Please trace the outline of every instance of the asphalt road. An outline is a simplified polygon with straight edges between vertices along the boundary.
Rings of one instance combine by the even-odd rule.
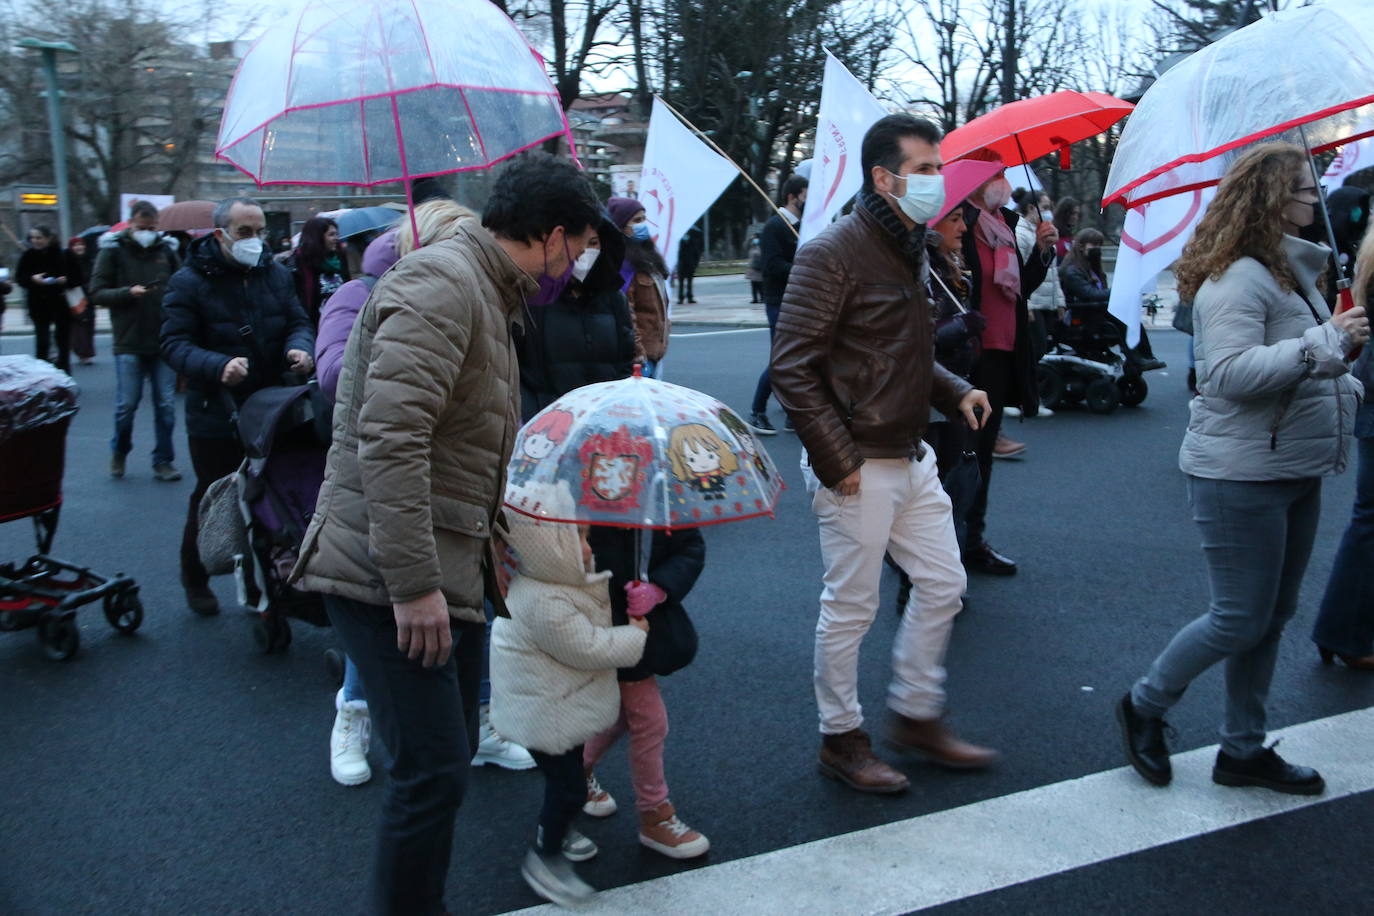
[[[961,733],[1004,750],[1004,765],[986,774],[952,774],[908,763],[914,790],[897,798],[862,797],[819,777],[810,656],[821,570],[815,529],[797,469],[799,443],[785,433],[766,443],[789,482],[776,518],[708,529],[708,568],[688,603],[702,638],[697,662],[663,682],[672,725],[666,761],[672,797],[684,819],[712,838],[709,865],[944,810],[1122,766],[1111,706],[1174,631],[1205,607],[1203,565],[1175,459],[1186,415],[1181,334],[1162,330],[1155,347],[1172,368],[1153,374],[1145,406],[1104,417],[1074,411],[1010,426],[1030,446],[1024,461],[998,463],[988,538],[1023,566],[1015,579],[975,579],[948,653],[950,714]],[[140,581],[148,619],[134,638],[116,635],[96,609],[81,613],[82,653],[67,664],[44,659],[32,632],[0,634],[0,768],[8,783],[0,809],[0,913],[358,913],[382,793],[381,780],[349,790],[330,781],[327,757],[333,690],[321,658],[332,634],[299,623],[287,654],[266,657],[254,650],[248,615],[234,610],[203,620],[186,610],[177,581],[177,544],[191,482],[160,484],[150,478],[151,410],[141,410],[127,479],[106,477],[113,394],[112,361],[103,355],[95,366],[77,368],[83,403],[68,440],[66,504],[54,553],[103,570],[123,570]],[[1369,794],[1361,794],[946,905],[948,913],[1205,912],[1209,913],[1368,912],[1370,843],[1359,826],[1374,811]],[[449,887],[454,912],[495,913],[538,903],[518,875],[518,860],[532,832],[541,784],[537,774],[477,770],[460,816]],[[1270,704],[1275,728],[1374,705],[1374,678],[1320,667],[1306,634],[1353,496],[1353,478],[1329,481],[1324,516],[1300,611],[1283,646]],[[674,338],[666,363],[668,380],[705,390],[744,412],[766,354],[764,331],[701,335],[699,327]],[[632,883],[689,868],[638,847],[631,815],[583,826],[603,851],[583,872],[599,888]],[[861,694],[878,728],[896,623],[891,578],[863,653]],[[1172,716],[1179,750],[1213,744],[1220,710],[1220,676],[1203,676]],[[623,746],[601,768],[602,783],[632,809]],[[27,524],[0,526],[0,557],[17,558],[32,549]],[[4,338],[0,353],[26,352],[27,340]]]

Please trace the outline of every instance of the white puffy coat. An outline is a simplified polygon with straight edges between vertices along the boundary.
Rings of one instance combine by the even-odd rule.
[[[621,708],[616,669],[634,666],[642,656],[647,634],[632,626],[613,626],[608,588],[609,572],[589,573],[583,567],[580,541],[575,526],[534,520],[511,512],[511,530],[508,541],[517,554],[519,565],[505,601],[511,617],[495,619],[489,656],[492,691],[490,722],[497,734],[531,749],[557,755],[585,742],[615,724]]]

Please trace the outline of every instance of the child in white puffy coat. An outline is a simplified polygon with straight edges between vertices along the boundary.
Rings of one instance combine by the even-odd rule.
[[[497,617],[492,633],[490,666],[492,686],[491,725],[498,734],[529,749],[547,783],[535,844],[525,857],[521,874],[541,897],[566,905],[585,899],[593,890],[577,876],[570,863],[595,856],[595,844],[571,828],[586,799],[583,743],[614,725],[620,712],[620,696],[615,669],[635,665],[643,654],[648,624],[640,618],[625,626],[613,626],[608,588],[609,572],[595,573],[585,526],[537,520],[512,513],[509,540],[518,560],[506,602],[510,617]],[[545,503],[550,518],[575,518],[572,497],[562,485]]]

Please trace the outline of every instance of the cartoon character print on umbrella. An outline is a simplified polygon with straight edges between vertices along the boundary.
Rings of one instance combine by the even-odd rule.
[[[574,419],[570,412],[562,410],[553,410],[545,413],[534,420],[520,441],[520,451],[511,474],[512,482],[519,487],[527,483],[541,462],[549,456],[567,437]]]
[[[694,490],[702,494],[705,500],[722,500],[726,498],[725,490],[729,476],[737,471],[739,466],[738,458],[725,441],[710,427],[700,424],[684,424],[674,428],[669,439],[669,459],[674,476]]]
[[[760,453],[760,447],[754,434],[742,420],[732,411],[727,408],[722,408],[717,411],[717,415],[722,423],[737,439],[742,450],[751,462],[764,482],[770,481],[771,477],[767,464]]]
[[[653,460],[653,445],[647,438],[632,435],[626,425],[622,425],[611,434],[596,433],[588,436],[579,449],[578,456],[582,469],[582,493],[579,503],[595,512],[625,513],[641,506],[639,498],[647,476],[646,469]]]

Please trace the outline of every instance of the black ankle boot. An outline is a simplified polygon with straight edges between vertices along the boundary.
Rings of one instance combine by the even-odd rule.
[[[1271,746],[1262,750],[1256,757],[1246,759],[1231,756],[1222,751],[1218,752],[1212,776],[1214,782],[1221,785],[1237,787],[1260,787],[1287,794],[1306,795],[1319,795],[1324,791],[1325,783],[1319,773],[1312,768],[1293,765],[1283,760]]]
[[[1121,728],[1126,756],[1130,764],[1147,781],[1158,786],[1166,786],[1171,782],[1172,772],[1165,732],[1169,725],[1162,719],[1144,716],[1137,712],[1133,704],[1130,692],[1127,692],[1117,706],[1116,715]]]

